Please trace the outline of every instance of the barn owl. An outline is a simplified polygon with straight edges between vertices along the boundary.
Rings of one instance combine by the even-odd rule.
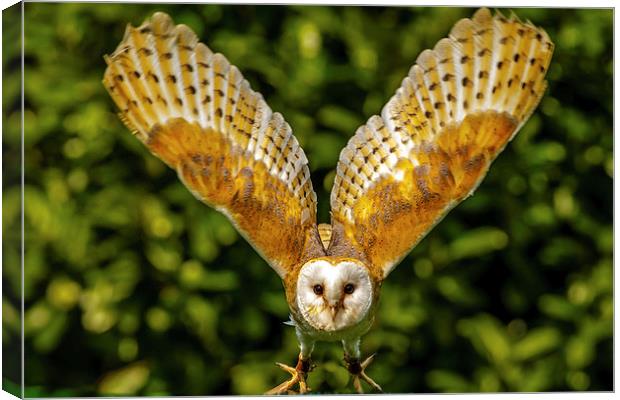
[[[394,95],[381,110],[356,131],[340,154],[330,198],[331,224],[317,224],[317,197],[313,189],[305,154],[282,115],[272,111],[260,94],[252,90],[238,69],[221,54],[212,52],[186,25],[174,25],[169,15],[158,12],[136,29],[129,25],[118,48],[108,57],[103,82],[120,111],[119,116],[132,133],[155,155],[176,171],[180,179],[196,198],[226,215],[244,237],[281,278],[300,346],[296,367],[279,364],[292,377],[267,393],[308,392],[307,377],[312,367],[311,356],[316,341],[341,341],[345,362],[356,391],[362,392],[362,380],[379,392],[382,388],[364,372],[373,358],[361,359],[360,339],[372,326],[382,283],[398,263],[452,208],[474,192],[491,164],[536,108],[546,88],[545,76],[554,47],[545,30],[482,8],[471,18],[458,21],[447,38],[440,40],[433,49],[423,51]]]

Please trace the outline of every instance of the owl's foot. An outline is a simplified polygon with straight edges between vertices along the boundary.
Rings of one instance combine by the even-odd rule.
[[[352,376],[353,385],[358,394],[363,394],[364,392],[360,381],[362,380],[369,384],[372,388],[381,393],[383,392],[381,387],[365,373],[365,370],[368,366],[374,359],[374,354],[373,354],[360,363],[360,360],[357,358],[349,358],[345,356],[345,361],[347,365],[347,369]]]
[[[288,380],[277,386],[265,393],[267,395],[297,394],[303,394],[308,393],[311,389],[307,386],[306,379],[308,374],[314,367],[311,363],[310,359],[303,360],[300,356],[298,362],[295,368],[286,365],[281,363],[276,363],[277,366],[286,371],[292,375],[291,379]],[[299,392],[295,392],[292,388],[297,384],[299,385]]]

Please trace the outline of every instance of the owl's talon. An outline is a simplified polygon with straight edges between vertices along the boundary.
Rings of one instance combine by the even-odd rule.
[[[363,394],[364,392],[361,384],[361,380],[362,380],[369,384],[373,389],[381,393],[384,393],[380,385],[379,385],[365,373],[365,370],[368,366],[373,360],[375,355],[373,354],[360,363],[359,359],[355,358],[349,358],[345,356],[345,361],[347,364],[347,369],[352,376],[352,380],[353,386],[358,394]]]
[[[266,392],[265,395],[301,394],[309,393],[310,389],[307,385],[306,380],[308,374],[314,367],[310,359],[304,360],[300,357],[295,368],[289,366],[282,363],[276,362],[276,365],[293,376],[288,380]],[[293,388],[297,383],[299,387],[299,392],[295,392]]]

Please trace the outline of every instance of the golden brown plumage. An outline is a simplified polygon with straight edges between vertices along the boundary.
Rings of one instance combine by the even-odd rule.
[[[316,196],[312,188],[306,157],[288,125],[279,113],[273,113],[260,94],[253,92],[236,67],[230,65],[223,55],[213,53],[184,25],[174,26],[169,16],[163,13],[155,13],[151,20],[136,28],[128,26],[123,40],[113,54],[105,59],[108,64],[104,77],[104,84],[121,111],[121,117],[128,127],[152,152],[177,172],[180,178],[196,197],[227,215],[237,228],[282,278],[293,268],[310,258],[324,254],[316,226]]]
[[[451,32],[449,38],[440,40],[433,50],[423,51],[400,87],[384,108],[380,116],[372,116],[366,125],[359,128],[341,154],[331,195],[332,221],[334,233],[341,233],[341,237],[334,237],[332,241],[341,243],[341,247],[328,250],[329,255],[344,255],[356,251],[368,259],[369,263],[385,277],[449,210],[473,192],[488,170],[491,163],[530,115],[542,97],[546,84],[544,77],[552,55],[553,45],[544,31],[514,18],[508,19],[499,14],[493,18],[488,9],[482,8],[470,19],[459,20]]]

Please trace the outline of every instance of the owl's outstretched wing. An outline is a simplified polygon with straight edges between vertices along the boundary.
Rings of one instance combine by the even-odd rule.
[[[174,26],[169,16],[163,13],[155,13],[150,20],[136,28],[128,26],[123,40],[113,54],[105,57],[108,66],[103,79],[104,85],[119,108],[121,119],[151,152],[177,171],[180,178],[194,196],[225,214],[242,234],[283,279],[289,270],[308,257],[324,255],[316,224],[316,195],[313,190],[306,157],[288,125],[279,113],[273,113],[260,94],[253,91],[236,67],[229,64],[224,56],[212,53],[208,47],[198,41],[194,33],[185,25]]]
[[[552,55],[553,45],[545,32],[529,23],[522,23],[514,17],[508,19],[500,14],[492,16],[488,9],[482,8],[471,19],[461,19],[453,28],[448,38],[440,40],[434,49],[422,52],[400,87],[383,109],[381,115],[371,117],[365,126],[360,127],[341,153],[331,197],[333,235],[328,254],[364,257],[378,276],[385,277],[394,267],[443,217],[448,211],[473,192],[487,172],[491,163],[529,117],[539,102],[546,87],[545,75]]]

